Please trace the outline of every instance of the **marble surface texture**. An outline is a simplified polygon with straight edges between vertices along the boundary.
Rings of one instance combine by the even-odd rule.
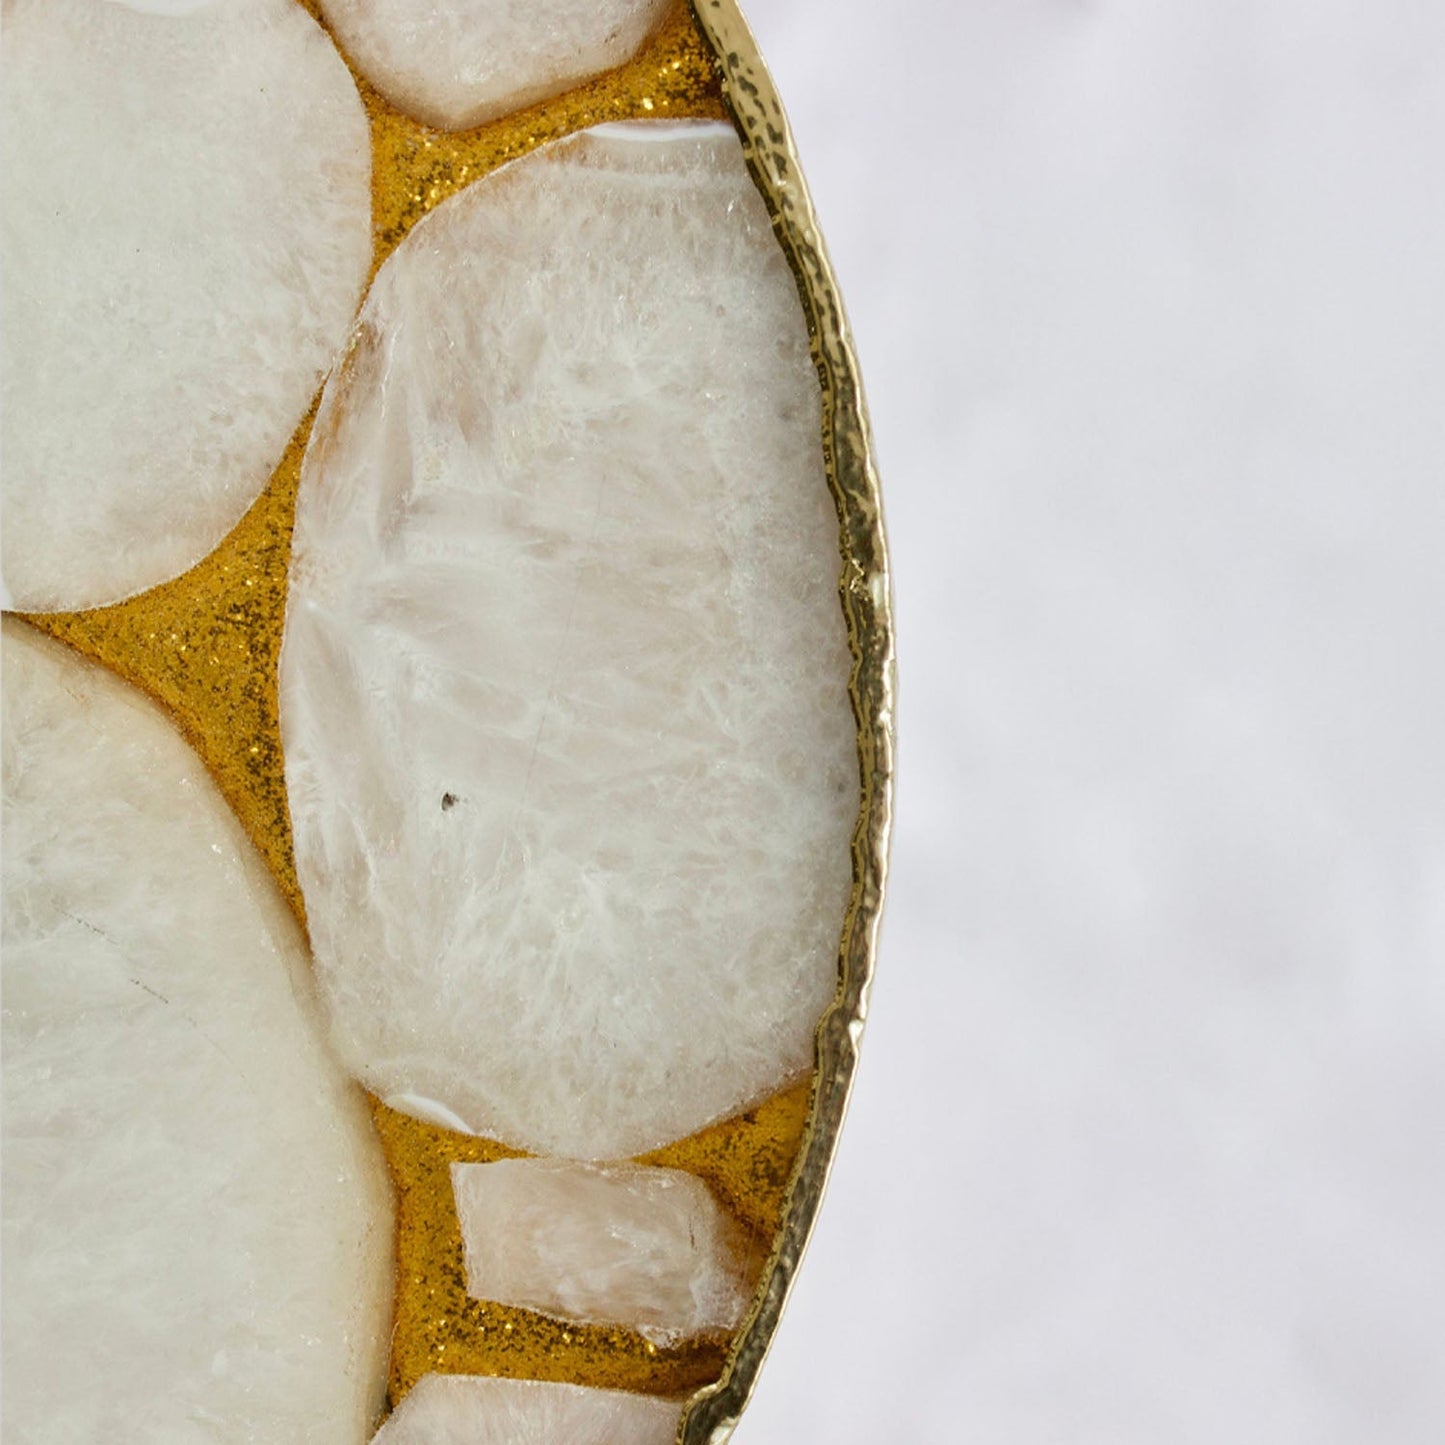
[[[838,933],[849,890],[858,776],[838,578],[837,524],[821,467],[818,390],[796,292],[731,130],[702,124],[660,140],[647,128],[553,145],[469,188],[425,219],[376,277],[348,357],[328,386],[303,471],[281,677],[281,715],[298,865],[321,984],[341,1055],[374,1092],[526,1148],[584,1158],[623,1158],[678,1138],[775,1090],[810,1067],[814,1025],[835,988]]]
[[[12,604],[25,609],[74,608],[118,600],[180,573],[211,550],[260,492],[351,324],[370,260],[370,162],[366,120],[353,82],[330,40],[293,0],[237,0],[144,9],[114,0],[7,0],[4,15],[6,81],[0,99],[5,284],[0,301],[5,342],[0,370],[0,442],[4,449],[3,566]]]
[[[342,45],[369,80],[399,108],[444,130],[464,129],[546,98],[628,59],[667,11],[668,0],[499,0],[321,0],[322,10]]]
[[[706,1330],[725,1331],[737,1325],[747,1300],[742,1238],[701,1180],[680,1170],[632,1165],[595,1166],[559,1159],[517,1159],[477,1165],[453,1165],[452,1178],[465,1248],[468,1291],[475,1298],[521,1305],[580,1322],[626,1324],[660,1344]]]
[[[673,1445],[681,1412],[677,1403],[630,1394],[541,1382],[432,1374],[422,1379],[374,1437],[374,1445]]]
[[[384,1389],[392,1267],[391,1193],[363,1099],[325,1049],[300,933],[222,799],[164,715],[121,682],[18,624],[6,623],[3,642],[4,851],[3,1142],[3,1361],[5,1440],[49,1445],[225,1439],[354,1445],[369,1431]]]

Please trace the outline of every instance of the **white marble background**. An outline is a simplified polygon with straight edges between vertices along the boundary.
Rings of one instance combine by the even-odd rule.
[[[1445,97],[1445,8],[1431,0],[906,0],[750,0],[749,12],[791,113],[863,353],[887,491],[901,640],[903,745],[893,891],[864,1063],[827,1208],[739,1445],[931,1445],[1435,1445],[1445,1437]]]

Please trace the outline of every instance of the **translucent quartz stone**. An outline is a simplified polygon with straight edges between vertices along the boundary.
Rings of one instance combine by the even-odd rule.
[[[330,41],[294,0],[214,0],[173,13],[148,13],[111,0],[7,0],[4,17],[3,158],[3,447],[3,564],[14,604],[25,609],[73,608],[118,600],[184,571],[214,547],[260,493],[353,320],[370,261],[370,159],[366,119],[350,75]]]
[[[465,1247],[468,1291],[473,1297],[527,1307],[581,1322],[626,1324],[662,1344],[703,1330],[726,1330],[737,1324],[747,1298],[737,1233],[699,1178],[675,1169],[622,1165],[605,1168],[561,1160],[515,1159],[452,1167],[452,1178]]]
[[[328,385],[302,475],[281,680],[281,715],[298,866],[321,985],[341,1053],[372,1091],[535,1151],[606,1160],[639,1154],[762,1098],[811,1066],[814,1026],[834,990],[859,789],[834,509],[823,475],[817,381],[795,286],[731,130],[701,124],[648,140],[587,135],[541,150],[462,191],[421,222],[377,276],[349,356]]]
[[[364,1102],[324,1049],[300,934],[257,856],[190,750],[155,708],[113,677],[16,623],[4,630],[3,1374],[6,1440],[53,1443],[245,1440],[350,1445],[364,1439],[383,1400],[393,1246],[390,1191]]]
[[[628,60],[668,8],[668,0],[446,0],[321,0],[323,11],[344,46],[367,78],[400,109],[444,130],[464,129],[549,96]]]
[[[374,1445],[674,1445],[681,1411],[677,1403],[633,1394],[536,1381],[430,1374],[419,1380],[374,1438]]]

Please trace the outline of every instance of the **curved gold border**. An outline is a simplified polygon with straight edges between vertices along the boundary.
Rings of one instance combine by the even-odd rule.
[[[815,1081],[804,1145],[794,1172],[787,1212],[752,1310],[735,1339],[723,1377],[690,1398],[679,1427],[678,1445],[720,1445],[728,1439],[751,1395],[807,1244],[835,1152],[854,1075],[873,968],[886,874],[893,786],[895,665],[889,577],[879,487],[872,456],[871,437],[850,331],[785,115],[752,33],[734,0],[689,0],[722,74],[724,100],[740,136],[749,168],[797,282],[822,388],[822,429],[826,471],[839,513],[842,566],[840,590],[854,662],[850,687],[858,728],[862,801],[853,843],[854,888],[840,946],[838,992],[816,1031]]]

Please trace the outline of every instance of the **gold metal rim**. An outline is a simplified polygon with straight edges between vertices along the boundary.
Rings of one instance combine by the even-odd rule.
[[[840,591],[854,663],[850,689],[857,722],[862,800],[853,842],[854,884],[840,947],[838,992],[817,1028],[815,1051],[815,1080],[807,1129],[795,1171],[784,1221],[752,1310],[737,1335],[722,1378],[690,1398],[679,1425],[678,1445],[719,1445],[728,1439],[750,1398],[811,1233],[838,1141],[853,1080],[873,970],[886,875],[893,789],[895,664],[888,560],[870,430],[850,331],[782,105],[750,29],[734,0],[689,0],[700,30],[716,57],[723,79],[724,100],[742,141],[747,164],[772,218],[774,229],[798,284],[822,391],[822,436],[827,476],[839,513],[842,568]]]

